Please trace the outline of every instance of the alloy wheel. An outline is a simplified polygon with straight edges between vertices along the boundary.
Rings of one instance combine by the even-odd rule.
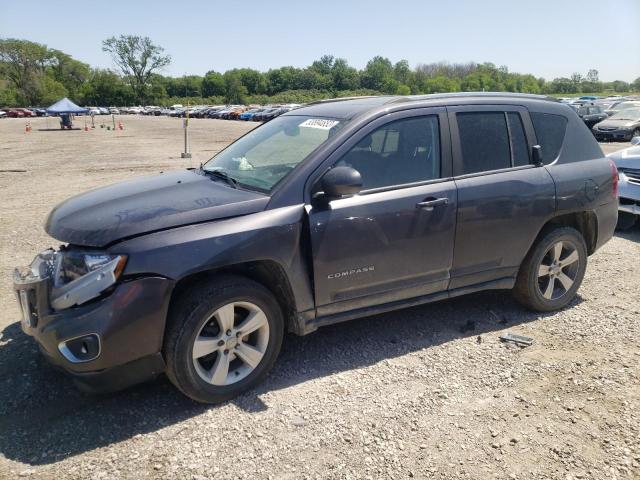
[[[261,308],[250,302],[231,302],[217,309],[204,323],[194,341],[192,348],[192,356],[195,369],[200,377],[208,383],[218,386],[231,385],[247,377],[260,363],[264,356],[267,349],[269,338],[269,323],[267,317]]]
[[[548,300],[554,300],[558,299],[564,295],[571,289],[575,282],[579,271],[580,261],[580,256],[576,247],[573,243],[566,241],[559,241],[552,245],[543,257],[538,269],[538,288],[543,297]]]

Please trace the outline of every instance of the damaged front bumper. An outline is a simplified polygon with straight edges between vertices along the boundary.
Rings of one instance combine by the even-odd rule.
[[[160,353],[168,304],[174,282],[166,278],[155,276],[132,279],[118,279],[117,259],[107,262],[98,268],[63,285],[55,285],[62,253],[47,249],[36,257],[29,267],[14,271],[13,285],[22,315],[21,329],[36,340],[43,354],[50,362],[71,374],[82,389],[93,391],[112,391],[149,379],[164,371],[164,363]]]

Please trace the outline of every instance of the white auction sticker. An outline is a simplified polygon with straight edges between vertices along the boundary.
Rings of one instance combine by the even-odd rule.
[[[339,121],[326,119],[307,119],[298,126],[300,127],[315,128],[319,129],[328,130],[334,126],[339,123]]]

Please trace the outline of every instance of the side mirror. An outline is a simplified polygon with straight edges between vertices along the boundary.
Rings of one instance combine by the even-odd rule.
[[[636,136],[632,138],[630,142],[632,146],[633,145],[640,145],[640,136]]]
[[[542,147],[539,145],[533,145],[531,148],[531,155],[532,163],[536,166],[541,166],[543,165],[542,156]]]
[[[363,185],[361,175],[358,171],[353,168],[344,166],[339,166],[331,169],[322,177],[321,184],[325,197],[332,199],[346,197],[355,195],[361,191]]]

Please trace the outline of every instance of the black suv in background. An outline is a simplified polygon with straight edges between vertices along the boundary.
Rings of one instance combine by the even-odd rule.
[[[542,96],[498,94],[449,94],[411,97],[368,97],[320,102],[288,112],[241,137],[199,169],[189,169],[128,181],[81,194],[55,207],[46,221],[46,232],[66,245],[40,253],[29,267],[16,270],[13,283],[23,312],[22,329],[36,339],[47,358],[73,375],[84,388],[98,390],[122,388],[165,372],[178,389],[199,402],[218,402],[232,397],[262,380],[277,358],[285,330],[304,335],[332,323],[489,289],[509,289],[525,307],[543,312],[565,307],[577,293],[590,256],[612,236],[617,221],[617,170],[572,108]]]

